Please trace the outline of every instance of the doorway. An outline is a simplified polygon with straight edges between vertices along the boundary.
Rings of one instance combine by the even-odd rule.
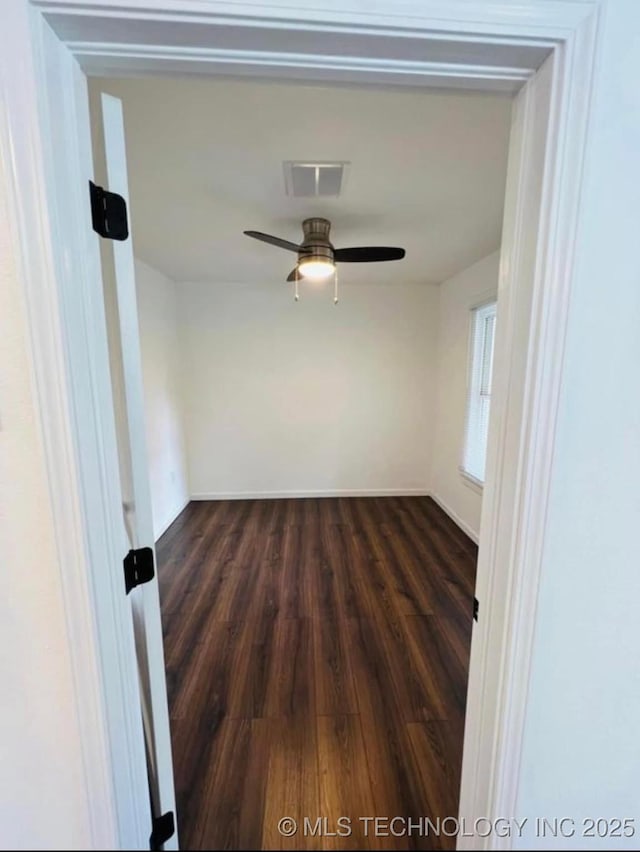
[[[180,836],[190,848],[259,846],[270,849],[278,838],[275,811],[288,802],[297,820],[323,818],[353,820],[352,843],[376,843],[356,829],[370,813],[456,819],[458,801],[481,497],[462,476],[472,309],[480,297],[497,293],[511,98],[498,96],[223,81],[97,79],[91,82],[95,138],[100,136],[100,92],[121,97],[127,146],[132,230],[135,257],[147,434],[156,537],[179,515],[161,540],[158,555]],[[299,303],[287,278],[289,255],[246,240],[242,228],[253,224],[295,240],[299,216],[327,215],[339,244],[401,243],[408,253],[403,263],[343,267],[337,306],[330,286],[301,282]],[[339,158],[349,164],[348,187],[332,196],[289,196],[285,174],[290,151],[317,148],[323,161]],[[352,789],[333,739],[348,735],[340,726],[348,715],[353,752],[367,769]],[[323,115],[322,103],[332,107],[332,123],[308,121],[294,131],[284,121],[291,112]],[[240,771],[235,763],[239,748],[253,761],[250,731],[258,727],[262,761]],[[221,792],[241,789],[255,816],[237,816]],[[193,505],[180,515],[185,501],[182,470],[187,467]],[[281,764],[283,751],[291,756],[292,778]],[[284,730],[306,731],[287,745]],[[294,677],[286,679],[289,658],[296,660]],[[398,843],[428,843],[421,835]],[[437,482],[429,473],[437,458]],[[431,778],[419,767],[426,759]],[[264,110],[273,120],[263,128]]]
[[[523,598],[534,600],[539,566],[539,548],[525,547],[542,527],[549,462],[543,451],[553,437],[552,415],[542,423],[533,418],[524,445],[520,429],[523,413],[543,403],[547,412],[554,412],[558,393],[551,374],[539,369],[542,363],[551,363],[566,322],[566,290],[570,276],[558,276],[562,246],[571,244],[575,221],[589,92],[595,26],[592,19],[585,26],[577,8],[573,17],[545,24],[545,45],[540,45],[538,22],[517,27],[507,22],[485,21],[483,32],[501,35],[493,44],[498,55],[505,43],[536,45],[535,49],[558,54],[568,46],[576,52],[572,65],[545,66],[548,74],[539,73],[541,57],[520,66],[530,70],[514,78],[512,62],[510,79],[530,79],[516,113],[512,146],[514,154],[507,208],[508,244],[505,254],[512,262],[502,270],[501,282],[508,299],[502,346],[519,356],[511,359],[509,375],[501,375],[496,399],[503,400],[494,433],[515,439],[505,441],[506,453],[514,463],[505,465],[505,458],[488,460],[501,472],[484,513],[482,540],[488,542],[484,557],[480,549],[482,590],[490,589],[500,571],[505,571],[519,602],[517,612],[532,613],[532,608],[522,605]],[[63,542],[79,560],[66,562],[69,566],[84,565],[78,546],[86,532],[93,547],[92,573],[105,552],[105,565],[116,566],[118,557],[113,548],[106,552],[99,542],[113,538],[107,509],[113,502],[109,476],[101,481],[88,448],[94,442],[107,471],[113,460],[112,448],[103,440],[99,416],[94,418],[96,401],[89,405],[84,379],[88,377],[95,390],[102,387],[94,358],[102,345],[99,312],[80,315],[78,325],[63,324],[65,342],[75,354],[69,376],[64,370],[58,339],[46,333],[48,321],[58,321],[62,304],[72,316],[74,303],[91,307],[93,297],[75,286],[88,277],[61,274],[60,247],[65,243],[72,261],[80,255],[90,266],[95,256],[95,246],[86,242],[86,254],[78,249],[78,224],[84,209],[79,189],[70,197],[67,188],[84,185],[80,165],[84,160],[68,156],[69,151],[78,152],[77,127],[84,146],[86,122],[69,99],[53,114],[60,120],[57,125],[70,145],[62,145],[45,155],[39,131],[40,107],[31,88],[26,98],[22,86],[15,87],[23,99],[11,104],[33,134],[39,159],[36,171],[50,177],[61,182],[61,192],[47,194],[46,217],[36,217],[42,243],[29,239],[20,212],[16,217],[21,242],[31,269],[38,269],[60,303],[49,305],[50,311],[37,310],[38,296],[30,291],[31,319],[40,387],[56,387],[63,372],[76,406],[76,422],[56,404],[56,398],[43,396],[44,413],[49,413],[54,435],[62,445],[84,424],[77,450],[80,476],[86,487],[77,500],[93,525],[82,526],[84,514],[60,529]],[[515,694],[523,698],[531,646],[529,633],[518,632],[517,644],[511,627],[507,632],[506,652],[502,626],[519,624],[508,619],[516,603],[509,597],[484,623],[481,616],[474,649],[484,684],[467,727],[463,792],[462,810],[477,813],[511,812],[508,806],[509,787],[487,785],[477,767],[484,765],[493,778],[497,767],[510,765],[509,756],[517,753],[522,726],[517,717],[525,703],[512,700]],[[111,751],[103,749],[105,730],[110,730],[114,742],[136,742],[135,725],[124,728],[116,722],[114,695],[127,696],[120,674],[127,655],[121,655],[119,667],[113,663],[119,658],[103,653],[102,676],[114,687],[105,691],[110,698],[98,724],[84,728],[85,753],[94,755],[93,767],[109,764]],[[131,785],[130,765],[123,775],[115,762],[113,789],[122,806],[118,811],[105,810],[96,815],[95,837],[111,838],[116,824],[124,837],[137,838],[123,844],[142,843],[144,829],[136,814],[144,814],[143,785]],[[76,10],[73,34],[63,34],[65,5],[59,2],[49,18],[68,44],[75,33],[77,54],[90,56],[92,49],[77,42],[81,32],[88,38],[92,31],[101,38],[102,30],[91,12]],[[49,73],[54,67],[66,91],[82,91],[84,83],[67,50],[55,38],[49,53]],[[18,151],[11,172],[18,179],[27,205],[42,201],[42,188],[34,176],[33,163]],[[444,43],[460,30],[460,18],[435,25],[433,20],[418,16],[402,24],[413,31],[447,33]],[[89,693],[102,683],[90,656],[74,655],[78,683],[87,684]],[[69,611],[72,625],[91,610],[86,584],[74,586],[65,580],[65,588],[74,590],[77,609]],[[547,167],[556,177],[552,185],[541,186],[542,165],[548,115],[552,114],[553,142]],[[11,20],[9,33],[18,49],[31,44],[22,14]],[[103,595],[94,596],[97,607],[117,607],[116,584],[105,583]],[[51,74],[38,76],[29,63],[30,83],[36,79],[47,96],[52,95]],[[494,676],[486,677],[487,665],[495,673],[509,671],[506,682],[510,700],[505,711],[505,693]],[[484,707],[484,721],[501,735],[478,737],[480,707]],[[112,56],[120,37],[113,31],[109,50],[93,45],[93,56]],[[92,789],[102,790],[109,773],[96,777],[95,771],[90,778]],[[477,746],[481,740],[495,743],[495,751],[490,757]],[[101,630],[101,614],[96,629],[103,640],[96,645],[104,651],[110,635]],[[503,63],[496,74],[488,74],[482,79],[507,79]],[[97,495],[104,503],[102,510],[87,501],[87,495]],[[48,229],[53,220],[58,228],[57,239],[52,245]],[[124,757],[137,760],[138,747],[122,750]],[[480,75],[459,71],[460,79],[477,81]],[[487,648],[495,638],[500,654],[487,655]],[[535,341],[529,334],[530,316],[536,321]],[[66,217],[61,207],[69,201],[74,216]],[[540,206],[554,214],[539,221]],[[490,37],[473,37],[472,43],[491,43]],[[527,516],[526,530],[513,520]],[[67,477],[55,474],[54,483],[67,483]],[[306,12],[301,13],[311,30],[314,26]],[[547,243],[552,220],[555,240]],[[538,377],[531,384],[523,380],[526,374]],[[99,396],[102,414],[106,414],[104,396]],[[523,233],[532,238],[528,246],[523,246]],[[362,27],[363,22],[353,16],[354,26]],[[572,108],[565,115],[561,110],[569,102]],[[535,261],[539,261],[538,278],[534,276]],[[508,286],[518,280],[518,293]],[[504,723],[514,711],[513,725]],[[122,790],[131,788],[131,796],[121,795]],[[531,470],[538,471],[534,482],[529,475]],[[100,585],[100,573],[90,581]],[[67,498],[68,490],[53,491]],[[120,56],[132,56],[125,48]],[[89,316],[93,325],[87,335]],[[136,801],[141,807],[126,807]],[[536,280],[545,286],[533,287]],[[553,86],[554,101],[549,98]]]

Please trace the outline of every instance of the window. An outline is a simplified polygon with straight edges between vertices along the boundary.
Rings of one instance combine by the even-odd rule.
[[[465,440],[462,468],[462,474],[478,485],[483,485],[485,477],[486,451],[491,394],[496,306],[495,301],[476,308],[472,311],[472,324],[470,362],[468,381],[466,413]]]

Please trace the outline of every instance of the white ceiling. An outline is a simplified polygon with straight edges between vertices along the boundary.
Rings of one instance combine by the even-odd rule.
[[[177,281],[239,282],[283,281],[295,262],[295,255],[243,236],[243,229],[261,230],[298,243],[301,239],[301,220],[309,215],[330,218],[334,246],[401,245],[408,251],[404,261],[378,264],[343,264],[340,268],[341,282],[440,282],[498,247],[500,240],[511,103],[507,96],[491,94],[340,87],[214,79],[133,78],[125,80],[91,80],[92,92],[107,91],[123,99],[135,254]],[[282,163],[286,160],[345,160],[351,163],[345,193],[337,199],[296,199],[285,195]]]

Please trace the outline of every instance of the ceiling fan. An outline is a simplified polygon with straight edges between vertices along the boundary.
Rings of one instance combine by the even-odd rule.
[[[336,263],[349,262],[374,262],[400,260],[405,256],[405,249],[395,247],[358,247],[335,249],[329,238],[331,223],[325,218],[315,217],[306,219],[302,222],[303,240],[299,245],[284,239],[257,231],[250,230],[244,231],[246,235],[283,249],[297,253],[299,261],[286,279],[297,283],[300,277],[316,280],[321,280],[335,273],[337,286],[337,278]],[[333,301],[337,301],[337,288]]]

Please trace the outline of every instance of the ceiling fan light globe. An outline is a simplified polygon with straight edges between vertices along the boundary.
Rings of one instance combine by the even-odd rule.
[[[311,280],[323,280],[329,277],[334,273],[335,265],[332,261],[326,258],[311,258],[300,261],[298,268],[300,275]]]

